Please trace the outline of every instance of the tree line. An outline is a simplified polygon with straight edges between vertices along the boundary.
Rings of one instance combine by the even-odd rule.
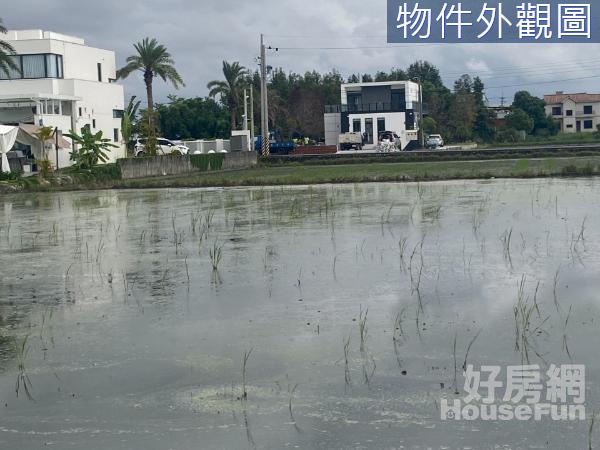
[[[426,133],[440,133],[449,141],[511,142],[530,134],[542,137],[556,134],[559,130],[554,120],[545,114],[544,101],[524,91],[517,92],[505,121],[499,123],[493,110],[488,107],[483,80],[465,73],[455,81],[451,89],[444,85],[439,69],[428,61],[416,61],[405,69],[393,68],[388,72],[379,71],[374,74],[352,75],[346,79],[335,70],[323,74],[313,70],[302,74],[285,72],[281,67],[271,71],[268,91],[269,109],[269,127],[285,138],[306,137],[321,141],[325,135],[323,115],[326,105],[340,104],[340,85],[346,83],[419,80],[422,86],[424,113],[423,128]],[[207,86],[209,93],[207,97],[185,98],[170,95],[168,103],[153,104],[153,80],[157,77],[177,88],[185,84],[176,69],[173,58],[166,48],[154,39],[146,38],[134,45],[135,53],[127,58],[126,65],[117,71],[117,78],[122,79],[134,73],[142,73],[145,86],[148,106],[144,111],[132,101],[124,112],[122,134],[126,143],[136,132],[146,137],[150,147],[158,135],[173,139],[199,139],[228,138],[232,129],[241,129],[245,89],[255,91],[253,108],[255,125],[260,123],[260,75],[258,71],[250,71],[237,62],[223,62],[222,79],[209,82]],[[7,43],[0,41],[0,70],[6,73],[15,67],[11,57],[15,52]],[[0,20],[0,33],[6,30]],[[257,126],[256,134],[261,133]]]
[[[309,71],[304,74],[286,73],[281,67],[271,71],[268,89],[270,129],[276,131],[284,138],[307,137],[322,141],[324,134],[324,124],[323,115],[326,105],[340,104],[340,88],[343,83],[420,80],[423,91],[424,115],[423,127],[426,133],[441,133],[447,141],[510,142],[521,139],[524,134],[533,134],[542,137],[556,134],[558,130],[556,123],[545,114],[544,101],[524,91],[517,92],[505,121],[498,121],[494,110],[490,109],[485,94],[485,86],[480,77],[464,74],[455,81],[451,89],[444,85],[439,69],[428,61],[416,61],[405,69],[393,68],[389,72],[379,71],[374,74],[352,75],[346,78],[334,70],[323,74],[316,71]],[[178,97],[170,97],[170,103],[160,104],[157,108],[161,132],[167,137],[175,139],[210,138],[228,138],[231,129],[242,129],[243,100],[244,90],[254,89],[254,117],[256,126],[260,123],[260,75],[258,71],[250,72],[237,62],[229,63],[225,61],[223,65],[223,80],[216,80],[208,83],[209,95],[205,98],[186,99]]]

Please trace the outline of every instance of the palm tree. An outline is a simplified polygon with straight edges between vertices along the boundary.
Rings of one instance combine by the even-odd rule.
[[[235,130],[237,126],[237,115],[243,100],[243,90],[246,85],[246,77],[249,71],[238,62],[230,63],[223,61],[223,72],[225,79],[224,81],[215,80],[208,83],[207,87],[209,90],[209,96],[214,97],[220,95],[222,102],[227,105],[230,113],[231,121],[231,131]]]
[[[160,77],[164,82],[169,82],[177,89],[185,84],[174,66],[174,61],[171,55],[164,46],[158,43],[156,39],[145,38],[140,42],[133,44],[137,54],[129,56],[126,60],[126,65],[117,71],[117,78],[122,79],[126,78],[135,71],[142,71],[146,87],[150,125],[152,130],[154,110],[153,87],[153,77]]]
[[[137,113],[141,102],[136,100],[136,96],[132,96],[126,108],[123,113],[123,116],[121,120],[121,134],[125,145],[129,148],[131,137],[136,127],[136,123]]]
[[[15,55],[15,51],[13,47],[8,43],[0,39],[0,71],[8,76],[11,70],[20,70],[15,61],[16,60],[10,56]],[[3,25],[2,17],[0,20],[0,34],[7,34],[7,29]]]

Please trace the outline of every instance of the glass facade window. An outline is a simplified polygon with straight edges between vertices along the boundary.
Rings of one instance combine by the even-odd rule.
[[[61,55],[49,54],[31,54],[27,55],[21,55],[11,56],[19,70],[11,69],[6,73],[0,69],[0,80],[27,79],[54,78],[63,78],[63,59]]]
[[[25,55],[21,57],[22,63],[22,68],[23,78],[46,78],[46,63],[44,55]]]

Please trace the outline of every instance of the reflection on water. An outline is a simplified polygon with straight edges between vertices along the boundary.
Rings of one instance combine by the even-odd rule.
[[[516,365],[527,359],[542,366],[572,362],[587,364],[588,412],[598,396],[597,330],[600,220],[596,179],[349,185],[288,188],[120,191],[3,196],[0,211],[0,404],[5,404],[0,432],[1,448],[37,448],[46,444],[61,448],[415,448],[582,448],[587,441],[587,422],[441,422],[438,403],[462,388],[463,361],[476,365]],[[35,402],[14,392],[19,373],[27,373]],[[536,308],[519,335],[517,308]],[[24,359],[17,348],[26,338],[29,351]],[[250,354],[244,371],[243,354]]]

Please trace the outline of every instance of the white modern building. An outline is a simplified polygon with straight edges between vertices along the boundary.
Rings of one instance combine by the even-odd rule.
[[[115,52],[86,46],[83,39],[40,30],[9,31],[0,37],[13,46],[18,55],[12,57],[20,70],[6,74],[0,71],[0,124],[11,125],[26,124],[58,128],[63,134],[75,129],[79,134],[84,126],[89,126],[92,132],[102,131],[104,136],[118,146],[110,151],[110,161],[126,156],[120,133],[121,118],[124,110],[124,91],[121,85],[115,84],[116,74]],[[69,149],[59,149],[58,167],[69,165]],[[49,151],[50,161],[56,166],[55,151]]]
[[[347,132],[359,132],[363,134],[366,150],[376,146],[379,134],[384,131],[391,131],[396,133],[400,138],[402,149],[418,142],[419,84],[409,81],[392,81],[388,82],[378,82],[343,84],[341,88],[341,105],[327,105],[325,111],[325,140],[327,145],[339,145],[339,134]]]
[[[600,94],[575,93],[569,94],[560,91],[553,94],[544,96],[544,100],[546,104],[546,115],[550,115],[559,122],[561,131],[565,133],[588,132],[594,132],[600,124]]]

